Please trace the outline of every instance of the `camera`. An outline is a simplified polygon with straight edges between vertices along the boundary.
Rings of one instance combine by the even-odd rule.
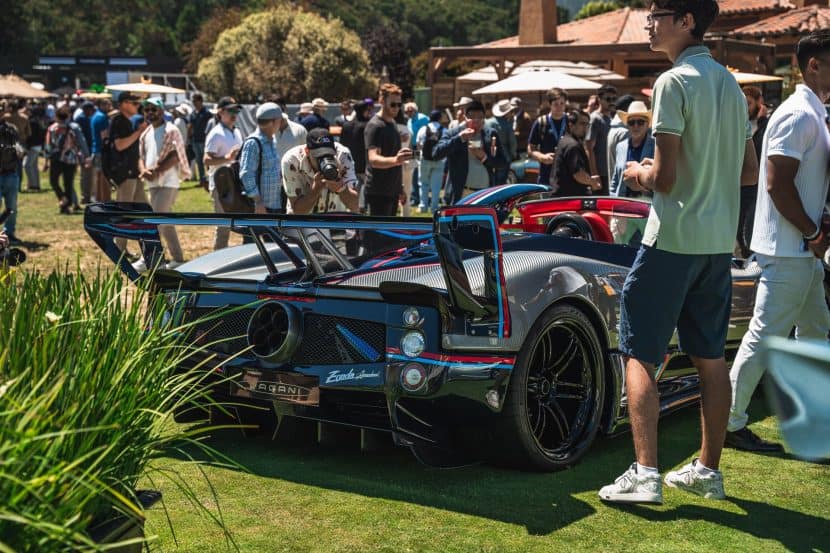
[[[5,248],[0,250],[0,267],[4,266],[12,267],[22,264],[26,259],[26,255],[23,250],[16,248]]]
[[[335,181],[339,179],[339,168],[334,156],[329,155],[325,155],[317,159],[321,173],[326,180]]]

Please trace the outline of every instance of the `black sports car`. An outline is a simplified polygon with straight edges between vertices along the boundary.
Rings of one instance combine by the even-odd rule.
[[[84,225],[95,242],[133,279],[140,277],[113,244],[115,236],[139,240],[148,266],[158,263],[162,255],[158,224],[228,226],[253,242],[212,252],[172,270],[159,269],[153,275],[155,286],[170,298],[170,316],[185,322],[235,307],[197,326],[192,338],[219,354],[226,381],[217,392],[241,402],[267,406],[278,420],[296,417],[384,431],[425,461],[438,464],[457,461],[459,452],[528,469],[555,470],[574,464],[598,435],[622,430],[627,421],[622,358],[617,349],[618,296],[636,251],[634,247],[540,234],[500,232],[496,213],[491,207],[463,205],[441,209],[434,218],[372,218],[347,215],[309,216],[276,215],[154,214],[147,205],[111,203],[89,206]],[[658,375],[663,412],[694,402],[699,396],[697,375],[689,360],[673,342]],[[734,352],[748,324],[759,270],[736,265],[733,271],[732,317],[728,348]],[[617,226],[627,244],[641,220],[626,213]]]

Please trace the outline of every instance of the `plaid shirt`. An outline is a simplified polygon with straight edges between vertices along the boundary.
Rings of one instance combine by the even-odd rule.
[[[240,161],[240,176],[246,195],[256,201],[262,201],[267,209],[277,209],[282,208],[280,195],[281,181],[280,159],[276,147],[274,139],[266,137],[258,127],[248,138],[254,137],[258,140],[246,140],[242,146]],[[260,157],[260,143],[262,147],[262,155],[261,174],[257,180],[257,169]]]

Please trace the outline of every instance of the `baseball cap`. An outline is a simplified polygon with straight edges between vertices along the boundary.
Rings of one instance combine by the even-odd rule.
[[[304,114],[309,113],[311,113],[313,109],[313,104],[310,102],[304,102],[300,104],[300,105],[298,113]]]
[[[240,108],[240,106],[233,97],[226,96],[219,99],[216,106],[217,110],[228,109],[236,109]]]
[[[156,107],[161,110],[164,110],[164,105],[163,100],[159,97],[152,97],[147,99],[142,102],[143,105],[151,105]]]
[[[307,146],[310,155],[316,158],[319,158],[325,155],[336,155],[334,141],[327,129],[323,128],[315,128],[307,134]]]
[[[266,102],[259,106],[256,111],[256,120],[273,120],[280,119],[284,116],[281,108],[278,104],[271,102]]]
[[[435,122],[440,121],[441,115],[441,111],[436,109],[437,110],[432,110],[429,115],[429,120]]]
[[[96,107],[94,103],[88,100],[82,103],[81,108],[84,109],[95,109],[95,107]]]

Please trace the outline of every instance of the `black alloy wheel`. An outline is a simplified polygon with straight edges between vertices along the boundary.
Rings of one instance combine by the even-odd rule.
[[[534,325],[525,342],[512,376],[503,413],[505,425],[502,431],[502,440],[516,443],[504,448],[507,463],[513,466],[544,471],[558,470],[575,464],[589,448],[599,430],[605,396],[605,374],[602,347],[595,330],[587,316],[579,308],[566,304],[558,304],[548,309]]]

